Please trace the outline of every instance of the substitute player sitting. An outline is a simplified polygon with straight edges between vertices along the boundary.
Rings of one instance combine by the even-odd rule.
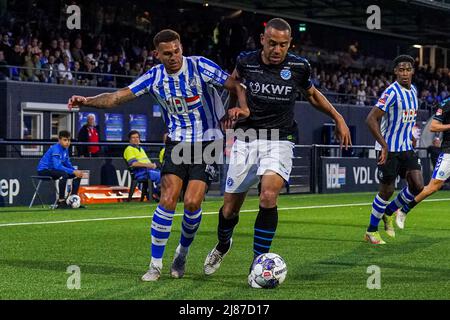
[[[67,209],[72,207],[67,205],[65,196],[67,181],[69,179],[73,179],[71,193],[72,194],[77,195],[81,179],[83,175],[81,171],[75,169],[70,161],[68,148],[70,147],[71,141],[71,134],[67,131],[61,131],[58,135],[58,143],[51,146],[41,159],[38,165],[37,170],[39,176],[50,176],[55,180],[59,179],[59,197],[57,205],[57,209]]]

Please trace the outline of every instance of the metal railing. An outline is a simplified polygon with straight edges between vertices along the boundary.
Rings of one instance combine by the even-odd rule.
[[[100,73],[80,71],[60,71],[57,66],[53,71],[47,68],[39,68],[18,66],[6,65],[1,68],[7,71],[6,79],[14,81],[31,82],[80,86],[103,87],[120,88],[129,85],[141,75],[133,76],[116,74]],[[321,91],[331,103],[336,104],[363,106],[373,106],[379,98],[375,96],[366,96],[364,100],[360,98],[357,94],[348,94],[322,90]],[[229,96],[227,91],[223,90],[221,94],[223,103],[228,103]],[[70,73],[72,77],[71,81],[63,75]],[[306,101],[301,95],[298,100]]]
[[[58,65],[55,65],[55,69],[28,67],[7,65],[0,68],[2,69],[7,70],[7,80],[29,82],[34,82],[54,84],[61,84],[79,86],[112,87],[123,87],[130,84],[142,74],[135,76],[124,75],[116,74],[100,73],[68,70],[64,71],[58,69]],[[69,73],[71,77],[68,76]]]

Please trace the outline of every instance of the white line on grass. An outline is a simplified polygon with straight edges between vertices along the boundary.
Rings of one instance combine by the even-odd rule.
[[[20,226],[33,225],[61,224],[68,223],[87,222],[102,221],[125,220],[151,218],[152,215],[148,216],[137,216],[115,217],[103,218],[81,219],[68,220],[50,221],[26,222],[16,223],[12,223],[0,224],[0,227]],[[279,211],[290,210],[319,209],[328,208],[350,207],[359,206],[365,206],[373,204],[371,203],[352,203],[350,204],[340,204],[328,205],[310,206],[290,207],[278,208]],[[450,201],[450,198],[445,198],[443,199],[433,199],[425,200],[422,202],[429,202]],[[258,212],[260,209],[248,209],[246,210],[242,210],[239,212]],[[217,214],[217,210],[213,212],[203,212],[202,215],[210,215]],[[183,216],[183,214],[175,214],[175,216]]]

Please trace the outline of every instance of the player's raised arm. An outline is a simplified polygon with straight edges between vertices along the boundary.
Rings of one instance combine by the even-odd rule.
[[[76,95],[71,97],[68,102],[68,106],[69,110],[75,107],[84,106],[97,108],[102,109],[112,108],[129,101],[133,100],[136,96],[131,90],[131,89],[127,87],[112,93],[106,93],[100,94],[96,96],[91,97],[77,96]]]
[[[343,117],[334,107],[327,99],[322,93],[313,86],[303,92],[306,98],[310,103],[310,104],[318,110],[328,115],[335,120],[336,126],[336,130],[337,138],[340,140],[341,149],[344,145],[347,150],[352,144],[350,131]]]

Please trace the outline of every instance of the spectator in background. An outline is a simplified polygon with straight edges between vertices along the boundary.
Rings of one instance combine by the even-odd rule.
[[[137,77],[142,74],[142,68],[140,63],[136,63],[134,67],[130,72],[130,75],[134,77]]]
[[[22,46],[18,44],[16,44],[13,49],[11,53],[9,55],[7,59],[8,63],[13,66],[20,66],[24,64],[24,60],[23,55],[24,50]]]
[[[6,67],[8,64],[5,59],[5,56],[3,51],[0,51],[0,80],[4,80],[9,77],[9,71],[7,67]]]
[[[52,39],[50,43],[50,50],[52,55],[55,55],[55,51],[60,49],[58,49],[58,44],[56,39]]]
[[[364,106],[366,102],[366,92],[364,86],[365,85],[360,85],[358,90],[357,93],[357,98],[356,105],[359,105]]]
[[[65,56],[63,62],[58,65],[59,81],[62,84],[71,84],[73,80],[73,73],[72,75],[69,59],[67,56]]]
[[[11,51],[11,44],[9,40],[9,36],[8,33],[4,33],[2,39],[0,43],[0,50],[4,52],[5,57],[8,56]]]
[[[32,57],[29,55],[25,55],[24,58],[24,64],[22,65],[23,69],[21,69],[20,74],[20,79],[23,81],[38,81],[39,79],[34,75],[34,71],[33,70],[34,66],[32,61]]]
[[[67,40],[64,41],[63,49],[62,51],[64,55],[65,55],[70,59],[68,60],[72,63],[74,60],[72,56],[72,54],[70,48],[70,42]],[[80,61],[79,61],[80,63],[82,62]]]
[[[95,117],[92,113],[87,116],[87,123],[79,130],[78,135],[78,142],[90,142],[92,143],[100,141],[100,137],[99,133],[100,131],[98,125],[96,125]],[[84,157],[96,157],[100,156],[100,152],[101,150],[100,146],[96,145],[91,145],[89,146],[78,146],[78,152],[79,156]]]
[[[43,81],[47,83],[57,83],[58,75],[58,66],[55,62],[55,57],[51,55],[50,57],[49,55],[48,63],[47,63],[42,66],[43,68]]]
[[[79,38],[75,40],[75,44],[74,47],[71,52],[72,53],[72,57],[74,61],[79,61],[81,64],[83,61],[85,56],[84,52],[82,48],[82,40]]]
[[[63,63],[63,57],[61,55],[61,51],[58,49],[54,51],[55,63],[59,65],[61,63]]]
[[[75,61],[73,65],[73,75],[74,83],[76,83],[78,85],[82,85],[83,77],[82,73],[81,75],[80,73],[81,69],[80,64],[78,61]]]
[[[48,59],[50,55],[50,51],[49,49],[45,49],[43,54],[40,57],[40,62],[41,66],[42,66],[48,63]]]

